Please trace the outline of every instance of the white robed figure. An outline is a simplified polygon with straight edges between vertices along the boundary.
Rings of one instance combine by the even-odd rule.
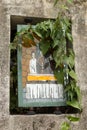
[[[33,51],[32,54],[32,59],[30,61],[29,66],[30,74],[36,74],[37,72],[37,67],[36,69],[37,62],[35,57],[35,53]]]

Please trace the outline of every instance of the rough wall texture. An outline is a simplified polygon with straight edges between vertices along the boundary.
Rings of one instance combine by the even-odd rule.
[[[9,49],[10,37],[10,17],[11,15],[28,16],[50,18],[55,18],[57,14],[57,10],[53,7],[53,0],[1,0],[0,3],[0,130],[59,130],[61,124],[64,119],[65,115],[57,116],[59,115],[45,115],[25,116],[22,115],[18,116],[15,115],[13,116],[9,114],[9,88],[10,88],[9,81],[10,78],[9,75],[10,74],[9,69],[10,53]],[[78,84],[80,85],[82,93],[82,103],[83,111],[81,115],[81,119],[78,123],[72,124],[73,130],[87,130],[87,71],[86,73],[87,65],[87,2],[85,2],[85,4],[78,5],[74,7],[71,9],[72,19],[72,30],[74,47],[76,58],[75,63],[76,61],[76,71],[78,75]]]

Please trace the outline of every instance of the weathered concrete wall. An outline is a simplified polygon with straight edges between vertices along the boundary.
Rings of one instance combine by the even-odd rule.
[[[77,7],[79,8],[74,8],[74,13],[72,19],[73,25],[72,23],[73,27],[72,30],[73,34],[74,42],[73,40],[74,44],[74,48],[76,56],[75,63],[76,61],[76,71],[78,75],[78,83],[81,89],[82,93],[82,105],[83,111],[81,117],[80,123],[79,126],[80,124],[80,129],[85,130],[87,129],[87,121],[86,123],[87,117],[87,72],[86,74],[87,68],[87,3],[84,4],[84,5]]]
[[[57,11],[53,6],[53,1],[55,0],[1,0],[0,3],[0,130],[59,130],[61,124],[64,119],[65,115],[59,115],[61,116],[55,115],[42,115],[26,116],[22,115],[18,116],[14,115],[14,116],[9,114],[9,99],[10,97],[9,92],[10,86],[9,82],[10,76],[9,78],[10,73],[9,70],[10,62],[9,64],[10,58],[9,44],[10,42],[10,16],[12,15],[27,16],[38,17],[51,18],[55,18],[57,15]],[[78,83],[81,88],[82,94],[82,103],[83,111],[81,115],[81,120],[77,123],[73,124],[73,130],[86,130],[87,128],[87,79],[87,71],[86,73],[87,65],[87,2],[85,2],[85,4],[78,5],[72,8],[71,12],[72,16],[72,27],[73,41],[76,58],[75,63],[76,61],[76,71],[78,75]]]

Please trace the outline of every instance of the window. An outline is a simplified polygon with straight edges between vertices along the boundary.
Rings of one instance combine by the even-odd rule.
[[[63,96],[63,86],[57,84],[50,66],[47,58],[49,58],[48,56],[44,59],[39,49],[38,45],[35,47],[31,47],[30,49],[27,47],[22,47],[22,50],[18,52],[20,56],[18,56],[19,60],[22,59],[21,63],[18,63],[17,58],[17,50],[11,50],[11,54],[10,71],[11,77],[10,84],[10,110],[11,114],[33,114],[46,113],[50,114],[51,113],[58,114],[67,113],[65,112],[72,113],[76,111],[72,109],[72,108],[65,105],[65,100]],[[15,16],[11,16],[11,43],[13,39],[17,32],[17,27],[19,30],[26,27],[28,23],[34,25],[39,22],[46,20],[47,19],[35,18],[30,18]],[[71,46],[70,45],[67,41],[67,47]],[[47,80],[45,83],[42,79],[46,80],[47,78]],[[20,91],[21,92],[18,97],[18,92]],[[52,93],[53,91],[53,95],[51,95],[51,98],[50,97],[50,93],[52,94]],[[17,73],[19,73],[19,77],[18,79]],[[18,68],[18,65],[20,66],[22,66]],[[19,106],[18,103],[18,99],[19,101]],[[37,80],[38,78],[38,82],[37,84]],[[21,86],[20,87],[20,88],[17,87]],[[25,59],[26,57],[26,61]],[[43,88],[43,92],[42,90]],[[30,94],[29,92],[30,90]]]

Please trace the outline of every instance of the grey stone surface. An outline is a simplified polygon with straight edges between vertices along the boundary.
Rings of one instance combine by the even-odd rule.
[[[20,117],[22,116],[15,116],[11,117],[14,118],[14,124],[17,124],[15,125],[14,125],[14,129],[19,130],[58,130],[59,126],[60,128],[61,120],[63,121],[63,117],[59,116],[51,115],[36,115],[32,116],[23,116],[23,118]]]
[[[25,16],[31,17],[29,16],[35,17],[54,18],[57,16],[57,10],[59,10],[54,8],[56,7],[53,7],[53,0],[5,0],[1,0],[0,3],[0,130],[60,130],[60,126],[61,124],[65,119],[65,115],[36,115],[32,116],[26,115],[28,116],[20,115],[10,115],[9,110],[9,104],[10,104],[9,100],[10,96],[9,94],[10,86],[9,82],[10,76],[10,70],[9,72],[10,64],[10,52],[9,48],[10,38],[10,27],[11,29],[10,22],[10,16],[12,15]],[[78,77],[78,83],[81,89],[82,93],[82,103],[83,111],[81,115],[81,119],[78,123],[74,123],[72,124],[73,130],[87,130],[87,2],[80,4],[76,4],[75,6],[71,8],[72,24],[73,44],[76,57],[75,62],[75,66]]]
[[[87,74],[86,72],[87,58],[86,54],[87,50],[87,16],[86,18],[87,13],[87,9],[86,5],[78,9],[78,11],[75,15],[74,13],[73,26],[73,30],[74,44],[74,48],[76,56],[76,61],[75,59],[76,63],[76,69],[79,76],[78,77],[79,83],[82,88],[82,90],[87,88],[84,87],[85,84],[87,84],[87,79],[86,81]]]

